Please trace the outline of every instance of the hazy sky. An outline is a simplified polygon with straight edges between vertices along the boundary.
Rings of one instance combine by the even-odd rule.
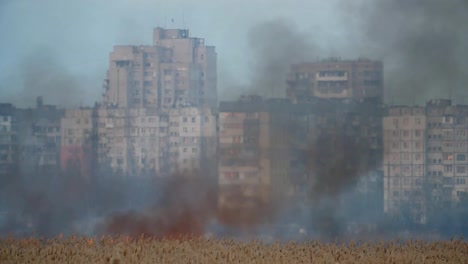
[[[330,36],[337,37],[341,34],[337,19],[328,17],[333,1],[281,1],[261,0],[219,1],[211,0],[189,1],[129,0],[84,0],[74,1],[52,0],[2,0],[0,7],[0,32],[2,37],[0,43],[0,74],[1,86],[0,97],[5,98],[19,94],[24,85],[22,75],[24,64],[37,58],[39,53],[45,51],[48,55],[44,62],[56,64],[63,74],[67,74],[72,79],[78,81],[83,91],[81,100],[87,103],[97,100],[102,92],[101,85],[108,63],[108,55],[112,50],[113,45],[126,44],[151,44],[152,28],[157,26],[176,27],[183,27],[184,23],[190,30],[192,36],[202,37],[206,39],[206,44],[217,46],[220,84],[226,79],[242,83],[246,83],[249,73],[249,47],[247,41],[247,33],[254,25],[274,19],[288,18],[302,30],[312,32],[326,22]],[[224,95],[220,85],[220,97]],[[317,37],[310,33],[310,38]]]
[[[108,56],[114,45],[129,44],[151,44],[153,26],[164,26],[171,28],[189,27],[192,36],[203,37],[208,45],[216,46],[218,54],[218,86],[220,98],[231,98],[238,95],[241,89],[247,90],[252,84],[259,67],[264,67],[263,58],[276,56],[291,45],[283,40],[282,36],[292,36],[295,40],[304,42],[303,48],[310,45],[314,52],[305,52],[306,58],[335,56],[354,57],[376,54],[374,59],[396,58],[393,53],[369,52],[375,50],[389,50],[386,44],[390,41],[380,42],[386,34],[378,35],[378,40],[369,37],[369,25],[379,20],[381,10],[370,0],[348,1],[332,0],[328,1],[318,0],[301,1],[257,0],[218,1],[212,0],[187,1],[131,0],[0,0],[0,101],[9,100],[19,104],[31,104],[37,93],[49,93],[44,97],[51,103],[60,103],[62,97],[70,97],[64,103],[89,104],[100,99],[101,87],[108,64]],[[394,20],[393,12],[401,13],[397,5],[388,5],[390,15],[385,16],[382,25],[395,24],[393,29],[405,31],[406,25]],[[407,0],[414,4],[407,9],[416,8],[422,12],[421,18],[424,22],[429,13],[415,3],[441,3],[434,0],[423,1]],[[262,35],[259,30],[269,31],[263,39],[259,39],[251,33]],[[456,7],[466,0],[446,0]],[[274,27],[278,25],[283,28],[276,37]],[[460,12],[457,17],[462,17],[468,13]],[[296,61],[302,54],[295,52]],[[401,57],[407,57],[403,51]],[[424,60],[417,63],[428,63]]]

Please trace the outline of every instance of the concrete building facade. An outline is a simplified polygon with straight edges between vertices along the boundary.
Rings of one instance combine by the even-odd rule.
[[[217,81],[216,52],[214,46],[205,46],[204,39],[191,37],[188,30],[180,29],[169,29],[155,28],[153,32],[153,46],[116,46],[110,56],[108,76],[104,83],[105,91],[103,95],[103,104],[108,106],[137,108],[146,107],[152,107],[160,109],[167,109],[176,107],[201,106],[217,107],[217,94],[216,85]]]
[[[424,224],[426,221],[426,201],[424,193],[426,166],[426,143],[425,139],[426,131],[426,116],[424,107],[391,107],[388,111],[387,115],[383,118],[384,156],[383,166],[384,176],[384,212],[391,214],[398,214],[405,213],[413,222]]]
[[[450,208],[456,205],[468,192],[467,152],[468,132],[468,106],[464,105],[452,105],[450,100],[433,100],[428,102],[426,106],[427,120],[427,133],[426,137],[427,145],[426,151],[427,165],[427,174],[428,198],[432,205],[439,208]]]
[[[9,104],[0,104],[0,177],[4,177],[10,173],[14,170],[14,166],[17,161],[17,150],[18,146],[17,135],[17,126],[16,117],[15,113],[16,109],[13,105]]]
[[[373,61],[365,59],[351,60],[343,60],[335,58],[314,62],[296,64],[292,65],[288,77],[287,96],[294,101],[299,101],[308,100],[311,98],[334,99],[350,99],[355,100],[372,99],[382,101],[383,97],[383,64],[379,61]]]
[[[352,188],[356,183],[367,198],[360,200],[363,208],[382,208],[382,175],[380,166],[382,149],[381,114],[380,105],[373,102],[363,103],[348,103],[324,100],[294,104],[284,99],[273,99],[267,100],[257,97],[243,97],[239,101],[229,102],[221,102],[219,120],[219,150],[220,156],[218,169],[219,185],[219,206],[221,212],[238,210],[236,215],[248,214],[247,204],[253,210],[259,211],[270,206],[277,208],[285,208],[301,201],[318,198],[322,196],[333,195],[341,190],[333,190],[333,186],[324,186],[321,190],[316,181],[335,177],[343,182],[339,188]],[[360,152],[354,147],[366,145],[366,151]],[[338,172],[331,167],[351,167]],[[321,139],[328,139],[331,146]],[[355,182],[356,178],[362,179],[359,183]]]
[[[238,102],[224,102],[220,104],[218,145],[220,154],[218,166],[218,208],[219,218],[224,222],[245,225],[253,224],[263,218],[271,204],[270,195],[271,166],[269,154],[270,148],[270,138],[269,133],[270,115],[266,106],[262,99],[257,97],[247,97]]]

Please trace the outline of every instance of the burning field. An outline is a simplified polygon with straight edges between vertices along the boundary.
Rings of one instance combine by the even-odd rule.
[[[4,239],[0,241],[0,262],[5,263],[465,263],[468,255],[468,243],[458,240],[453,240],[445,242],[428,242],[418,241],[381,243],[345,244],[325,244],[317,242],[299,243],[281,243],[265,244],[257,241],[239,242],[232,240],[189,239],[188,237],[174,240],[136,239],[125,237],[80,238],[73,237],[66,239],[56,238],[51,240],[29,239]]]

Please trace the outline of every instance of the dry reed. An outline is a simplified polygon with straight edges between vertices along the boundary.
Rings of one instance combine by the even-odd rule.
[[[159,240],[147,238],[134,239],[129,237],[107,237],[81,238],[73,237],[65,239],[59,237],[52,240],[7,238],[0,240],[0,263],[7,263],[258,263],[388,263],[468,263],[468,243],[459,239],[432,242],[412,241],[402,243],[390,242],[336,244],[316,242],[298,243],[297,242],[265,244],[258,241],[244,242],[239,242],[232,240],[196,239]]]

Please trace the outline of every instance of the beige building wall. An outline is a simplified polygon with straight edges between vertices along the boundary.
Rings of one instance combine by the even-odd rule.
[[[116,107],[154,107],[165,109],[177,107],[202,106],[217,107],[217,95],[216,84],[217,80],[216,65],[216,56],[215,48],[211,46],[205,46],[203,39],[190,37],[187,30],[155,28],[154,33],[154,46],[115,46],[113,52],[110,54],[108,76],[104,83],[105,91],[103,95],[104,105]]]
[[[427,105],[427,121],[428,131],[427,135],[428,167],[428,177],[432,186],[431,195],[432,202],[436,205],[446,208],[456,205],[458,201],[468,193],[468,152],[467,148],[468,132],[468,107],[464,106],[452,105],[449,100],[432,100]]]
[[[61,136],[62,140],[61,145],[64,146],[80,146],[85,144],[90,143],[90,139],[93,126],[92,109],[88,108],[84,109],[70,109],[66,110],[64,116],[61,120],[62,135]]]
[[[4,104],[0,104],[0,176],[8,173],[12,171],[13,166],[16,161],[17,143],[15,140],[17,133],[15,125],[16,121],[13,113],[15,109],[12,105]]]
[[[101,164],[105,164],[115,170],[119,170],[123,173],[136,176],[143,175],[152,176],[159,175],[161,172],[160,161],[165,158],[164,154],[161,150],[160,145],[165,137],[164,133],[167,128],[166,123],[160,122],[160,118],[155,110],[151,108],[104,108],[99,110],[98,133],[99,131],[99,153]]]
[[[288,78],[288,90],[287,88],[288,97],[295,101],[300,101],[304,99],[312,97],[319,98],[354,99],[358,100],[368,98],[383,99],[383,66],[382,62],[363,59],[353,60],[342,60],[334,58],[315,62],[296,64],[292,65],[290,71]]]
[[[425,109],[421,107],[391,107],[387,116],[383,118],[384,155],[383,165],[384,177],[384,211],[391,214],[404,212],[408,208],[412,217],[415,222],[425,223],[426,219],[426,208],[424,192],[425,176],[425,144],[426,122]]]
[[[270,144],[269,131],[269,121],[270,117],[269,113],[261,111],[255,112],[244,112],[240,107],[238,112],[220,112],[219,119],[219,145],[220,157],[218,169],[219,196],[218,205],[221,209],[228,209],[237,210],[241,208],[256,208],[263,204],[262,210],[269,203],[270,191],[270,171],[269,148]]]

